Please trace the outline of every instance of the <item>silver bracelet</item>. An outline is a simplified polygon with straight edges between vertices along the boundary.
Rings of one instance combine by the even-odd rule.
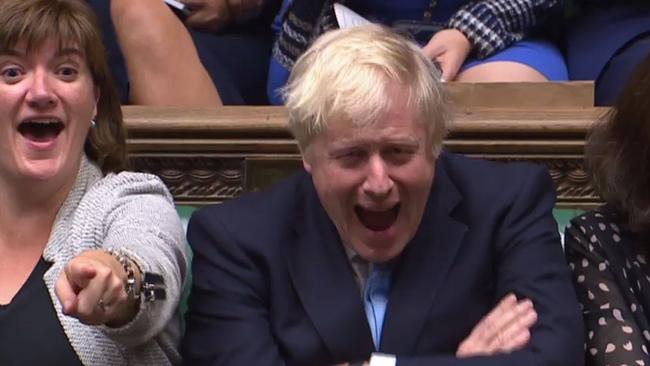
[[[126,274],[126,278],[124,281],[124,287],[127,294],[128,299],[131,300],[136,301],[140,299],[141,289],[136,285],[135,271],[133,266],[133,262],[128,255],[124,252],[120,250],[111,249],[107,249],[106,252],[113,256],[122,266]]]

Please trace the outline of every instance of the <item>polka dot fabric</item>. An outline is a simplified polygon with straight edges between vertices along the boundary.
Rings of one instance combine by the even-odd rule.
[[[587,364],[602,366],[609,365],[650,366],[650,358],[648,351],[650,344],[650,329],[645,309],[650,310],[650,278],[646,258],[637,238],[633,234],[621,230],[622,224],[612,210],[605,207],[573,219],[566,229],[565,238],[566,242],[565,247],[567,260],[573,273],[577,294],[582,307],[587,332],[585,345]]]

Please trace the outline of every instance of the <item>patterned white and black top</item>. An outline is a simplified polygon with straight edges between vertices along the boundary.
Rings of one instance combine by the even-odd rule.
[[[647,248],[639,237],[625,230],[623,220],[610,208],[605,207],[574,218],[566,229],[566,257],[573,272],[578,297],[582,305],[586,328],[586,356],[587,364],[596,365],[622,365],[637,366],[650,365],[648,350],[650,339],[650,329],[647,312],[650,308],[650,271],[646,259]]]
[[[542,23],[561,2],[557,0],[479,0],[473,1],[456,1],[464,4],[448,19],[446,27],[460,30],[471,42],[478,59],[484,59],[522,39],[533,29]],[[289,70],[298,58],[320,34],[338,27],[332,3],[355,3],[349,0],[284,0],[282,9],[278,16],[282,23],[273,50],[273,56],[279,64]]]

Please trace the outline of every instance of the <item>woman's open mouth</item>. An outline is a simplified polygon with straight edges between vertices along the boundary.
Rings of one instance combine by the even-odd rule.
[[[18,132],[26,139],[31,142],[38,144],[45,144],[53,142],[59,135],[65,127],[62,121],[52,118],[42,119],[27,119],[20,123],[18,127]]]

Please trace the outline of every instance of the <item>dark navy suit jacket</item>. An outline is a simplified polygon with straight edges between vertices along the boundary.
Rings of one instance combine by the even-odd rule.
[[[554,191],[549,175],[542,168],[525,164],[504,164],[475,160],[444,153],[438,160],[432,189],[419,230],[399,258],[394,269],[380,352],[398,355],[398,365],[523,365],[528,366],[563,365],[578,366],[583,363],[583,323],[553,217]],[[359,289],[337,232],[317,197],[310,175],[301,172],[268,191],[249,195],[221,205],[200,209],[191,219],[187,236],[194,251],[192,291],[187,318],[187,329],[182,349],[188,365],[226,365],[241,366],[286,365],[321,365],[368,359],[374,348]],[[458,345],[503,296],[510,292],[532,299],[539,318],[532,332],[532,340],[523,350],[497,356],[460,359],[454,357]]]

